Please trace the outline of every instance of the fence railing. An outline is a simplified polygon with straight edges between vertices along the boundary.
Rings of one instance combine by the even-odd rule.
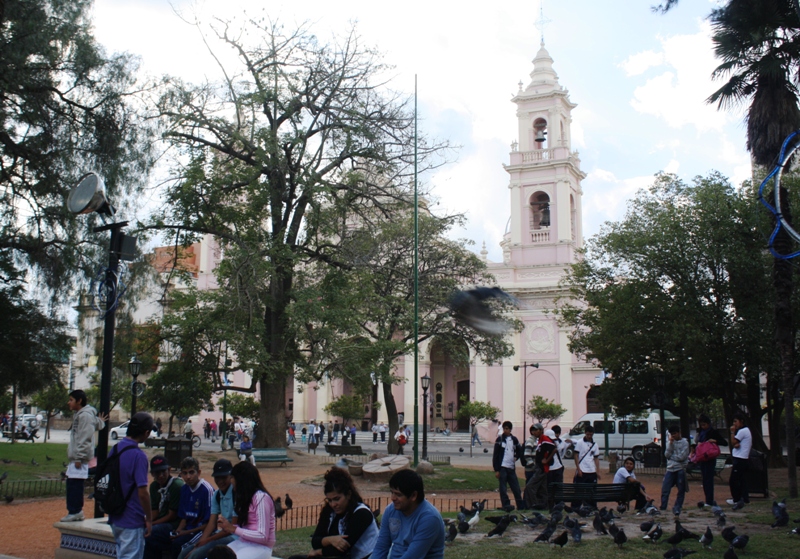
[[[65,486],[63,481],[59,479],[41,479],[39,480],[30,480],[8,481],[3,482],[1,491],[3,495],[8,495],[17,498],[29,498],[47,496],[60,495],[65,494]]]
[[[314,505],[294,508],[288,511],[280,518],[276,520],[276,527],[278,531],[316,526],[324,504]],[[456,499],[434,497],[426,499],[442,513],[459,511],[461,506],[471,510],[473,500],[464,498]],[[372,497],[363,500],[373,511],[377,510],[381,513],[392,500],[388,497]],[[498,508],[502,503],[499,498],[488,499],[486,506],[487,510]]]

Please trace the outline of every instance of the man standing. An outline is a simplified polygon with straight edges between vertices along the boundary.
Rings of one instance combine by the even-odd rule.
[[[727,500],[728,504],[733,505],[741,502],[745,503],[749,503],[749,496],[746,479],[749,468],[749,457],[752,446],[752,435],[749,428],[745,425],[745,416],[740,412],[736,412],[733,417],[733,425],[730,429],[733,463],[729,483],[732,498]]]
[[[534,424],[529,427],[529,437],[525,442],[523,446],[523,453],[521,461],[525,471],[525,481],[527,487],[527,484],[533,476],[535,468],[535,462],[534,458],[539,438],[542,434],[542,429],[537,429],[536,426],[541,424]]]
[[[689,448],[688,440],[682,438],[679,426],[674,425],[669,427],[669,439],[664,453],[667,460],[667,467],[662,484],[661,501],[661,510],[666,511],[668,504],[669,495],[673,486],[677,486],[678,494],[672,511],[676,516],[680,516],[686,490],[686,480],[685,469],[688,464]]]
[[[526,484],[525,491],[525,500],[530,509],[548,509],[547,476],[549,469],[549,463],[555,452],[556,448],[554,443],[548,436],[544,434],[544,427],[539,422],[531,426],[531,432],[537,439],[537,443],[533,458],[534,466],[533,474]]]
[[[81,390],[75,390],[69,394],[68,407],[74,413],[68,448],[68,464],[66,472],[66,502],[68,514],[62,518],[60,522],[82,521],[85,517],[83,512],[84,498],[84,484],[89,474],[89,462],[94,456],[94,436],[95,432],[103,429],[108,416],[99,416],[94,408],[87,404],[86,394]]]
[[[425,499],[423,481],[419,474],[409,469],[396,472],[389,481],[392,504],[388,505],[383,513],[380,531],[371,559],[444,559],[444,539],[443,520],[438,510]]]
[[[381,422],[380,426],[379,427],[379,432],[381,439],[382,443],[386,441],[386,436],[387,428],[384,422]]]
[[[561,427],[557,425],[551,430],[546,430],[545,435],[549,437],[553,442],[556,450],[553,455],[553,464],[549,466],[549,470],[547,476],[548,487],[550,483],[563,483],[564,468],[563,459],[567,444],[566,442],[560,439]]]
[[[476,443],[480,446],[483,446],[479,435],[477,421],[473,419],[471,422],[472,437],[471,438],[471,446],[474,447]]]
[[[122,513],[117,515],[109,515],[108,523],[111,527],[116,543],[116,559],[141,559],[144,553],[145,539],[150,535],[152,523],[151,507],[147,476],[148,464],[147,456],[139,447],[149,436],[154,427],[153,417],[144,412],[138,412],[131,419],[127,428],[126,437],[115,446],[112,452],[123,453],[119,459],[119,470],[122,493],[130,496]],[[131,493],[133,486],[138,490]]]
[[[507,512],[514,510],[507,493],[507,484],[511,489],[515,498],[517,509],[525,509],[525,504],[521,492],[515,468],[516,461],[522,453],[522,449],[517,438],[511,434],[514,425],[509,421],[503,421],[502,426],[502,435],[498,437],[494,444],[493,461],[493,467],[496,477],[499,481],[499,491],[503,510]]]
[[[377,424],[373,423],[371,429],[373,437],[373,443],[377,443],[378,433],[378,429],[379,429]]]
[[[316,425],[313,419],[308,426],[308,438],[309,446],[317,444],[316,435]]]
[[[170,533],[176,529],[179,523],[178,512],[180,501],[180,489],[184,484],[183,480],[171,476],[168,462],[163,455],[154,455],[150,462],[150,471],[153,481],[150,485],[149,492],[152,509],[150,518],[153,518],[151,534],[145,540],[145,546],[150,539],[168,539]]]
[[[339,442],[340,426],[337,419],[334,421],[333,430],[333,442],[336,444],[340,443]]]
[[[193,428],[191,420],[189,418],[184,426],[184,434],[186,439],[191,440],[193,432]]]
[[[593,440],[594,430],[593,426],[590,424],[585,427],[584,437],[574,442],[574,450],[573,454],[576,466],[576,470],[574,483],[596,483],[600,480],[599,467],[599,449]],[[577,501],[572,503],[573,507],[578,508],[582,503]],[[591,506],[595,506],[595,502],[594,501],[587,503]]]
[[[398,444],[398,450],[397,455],[404,455],[404,448],[408,441],[405,432],[404,426],[401,425],[394,437]]]

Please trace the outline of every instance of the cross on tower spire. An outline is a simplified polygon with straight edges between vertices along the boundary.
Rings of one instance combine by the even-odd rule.
[[[543,6],[544,0],[540,0],[540,12],[539,17],[534,24],[536,28],[540,31],[541,39],[541,43],[544,44],[544,31],[547,25],[553,21],[544,17]]]

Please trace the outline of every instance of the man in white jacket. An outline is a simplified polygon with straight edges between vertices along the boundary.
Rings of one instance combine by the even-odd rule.
[[[81,521],[85,518],[82,510],[84,503],[84,484],[89,474],[89,462],[94,456],[94,434],[105,427],[105,422],[109,416],[99,416],[94,408],[87,404],[86,394],[81,390],[75,390],[69,394],[68,407],[74,413],[72,425],[70,429],[70,439],[68,447],[68,459],[69,463],[66,472],[66,502],[68,514],[61,519],[62,522]]]

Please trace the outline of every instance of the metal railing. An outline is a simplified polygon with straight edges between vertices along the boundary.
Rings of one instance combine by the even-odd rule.
[[[6,495],[16,498],[29,498],[46,496],[61,495],[65,494],[65,486],[63,481],[59,479],[42,479],[38,480],[29,480],[9,481],[3,482],[1,491]]]

